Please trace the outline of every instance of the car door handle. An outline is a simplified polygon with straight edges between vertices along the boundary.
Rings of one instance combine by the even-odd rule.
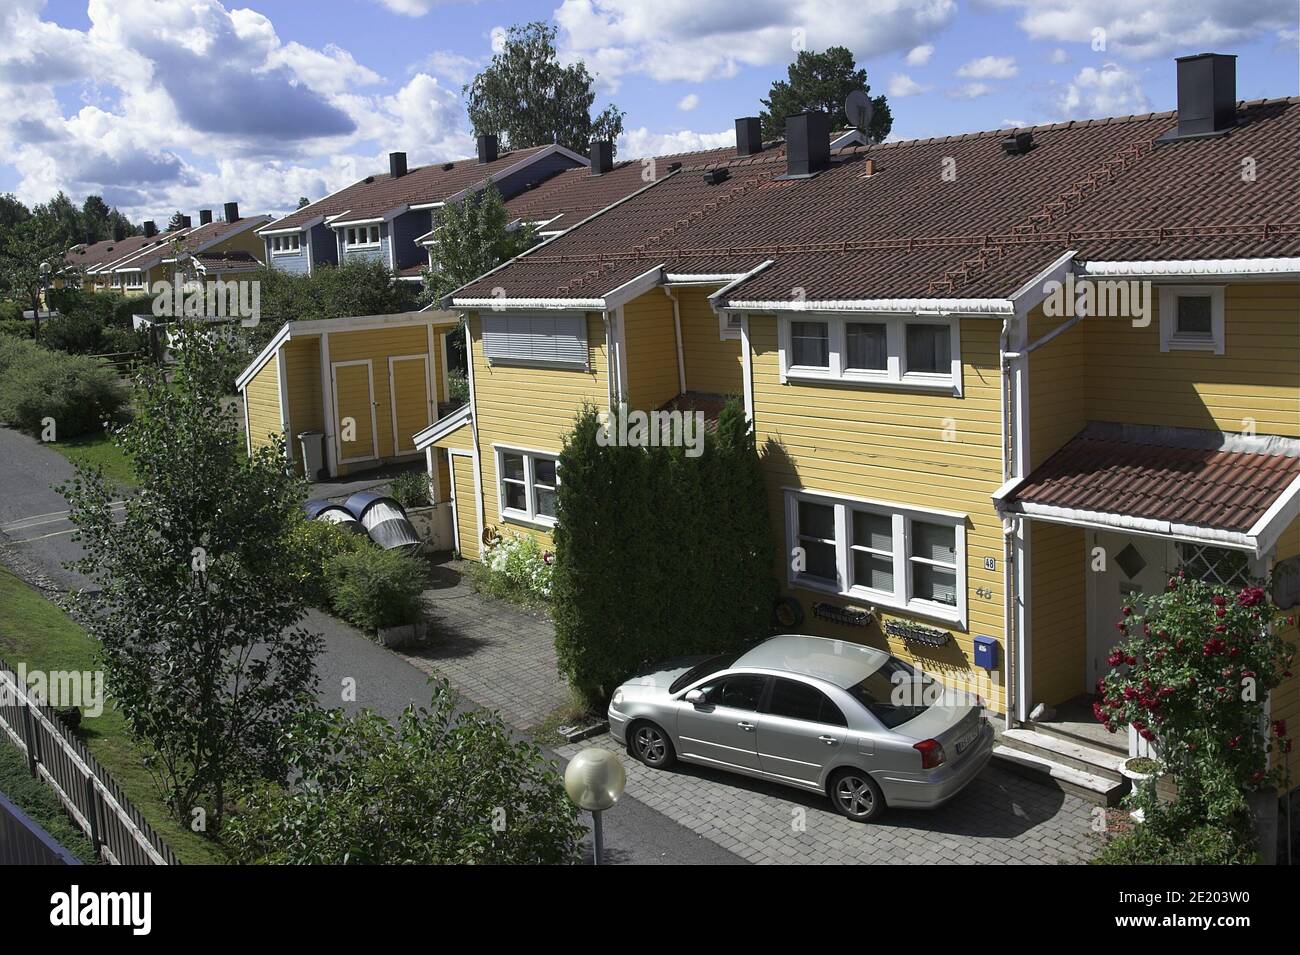
[[[739,721],[736,725],[747,732],[752,732],[754,729],[754,724],[750,722],[744,721]]]
[[[822,735],[818,737],[818,739],[828,745],[834,745],[838,743],[838,739],[835,737],[827,735]]]

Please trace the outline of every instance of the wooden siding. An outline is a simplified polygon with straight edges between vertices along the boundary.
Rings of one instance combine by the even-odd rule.
[[[677,396],[681,391],[678,370],[676,333],[671,299],[660,289],[654,288],[623,307],[624,335],[627,353],[628,405],[634,409],[654,410]]]
[[[322,390],[320,376],[320,341],[318,337],[290,340],[284,344],[285,363],[289,416],[287,425],[295,470],[302,474],[302,458],[296,435],[307,430],[324,431],[326,417],[322,402]]]
[[[247,384],[244,390],[249,435],[253,449],[273,444],[276,437],[282,434],[278,363],[273,357]]]
[[[906,619],[951,631],[954,639],[942,649],[928,651],[886,636],[880,623],[868,629],[843,627],[814,619],[808,610],[817,600],[843,605],[856,603],[798,587],[793,591],[808,615],[803,627],[810,632],[883,647],[956,685],[971,688],[973,635],[992,635],[1000,642],[999,669],[1005,671],[1006,653],[1003,619],[1003,536],[989,496],[1001,485],[999,321],[966,319],[961,326],[964,397],[890,389],[780,382],[776,320],[771,316],[750,314],[755,430],[768,485],[778,580],[786,590],[784,487],[794,487],[966,514],[967,630],[882,608],[883,619]],[[999,685],[987,703],[1000,710],[1005,695]],[[985,570],[984,560],[996,560],[996,570]],[[953,440],[945,440],[944,431],[951,425]]]
[[[1059,704],[1085,692],[1087,631],[1086,562],[1085,532],[1081,528],[1030,521],[1031,584],[1031,703]]]
[[[416,358],[390,359],[388,368],[393,395],[393,406],[390,412],[396,421],[397,429],[394,438],[394,453],[403,455],[416,453],[413,436],[429,426],[436,411],[430,404],[433,399],[429,389],[430,356],[426,353]]]
[[[721,340],[718,316],[709,305],[708,298],[718,287],[681,287],[676,290],[679,302],[687,390],[726,395],[740,395],[743,389],[739,340]]]
[[[587,313],[587,326],[590,370],[523,367],[488,363],[483,353],[482,326],[478,313],[469,315],[475,398],[485,525],[502,531],[535,537],[549,548],[554,544],[547,530],[513,522],[504,523],[499,516],[498,491],[494,443],[557,454],[582,405],[587,402],[604,412],[608,405],[608,368],[603,317],[598,313]]]
[[[1091,381],[1088,376],[1084,323],[1082,322],[1030,354],[1028,378],[1029,404],[1029,470],[1035,468],[1081,431],[1087,423],[1086,395]],[[1031,313],[1029,323],[1029,342],[1036,341],[1060,326],[1066,319],[1044,317],[1040,308]]]
[[[1238,284],[1225,289],[1225,353],[1159,350],[1158,285],[1153,285],[1152,321],[1147,328],[1134,328],[1127,319],[1090,319],[1081,323],[1086,330],[1088,391],[1087,412],[1088,419],[1241,432],[1247,427],[1245,419],[1254,418],[1256,433],[1300,436],[1300,285],[1294,283]]]
[[[454,479],[455,509],[461,556],[467,559],[477,560],[480,556],[480,543],[477,521],[473,461],[471,457],[462,455],[453,455],[451,465]]]

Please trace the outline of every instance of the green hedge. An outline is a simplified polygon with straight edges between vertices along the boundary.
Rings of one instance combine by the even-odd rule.
[[[0,419],[15,427],[33,434],[41,434],[44,418],[54,419],[57,439],[73,438],[101,430],[105,421],[116,421],[121,417],[128,398],[128,390],[114,371],[96,359],[56,352],[22,339],[0,338]]]
[[[342,618],[360,629],[373,633],[381,628],[413,623],[419,620],[421,607],[420,596],[425,586],[424,570],[418,559],[396,550],[386,550],[373,545],[354,551],[344,551],[327,560],[324,568],[332,609]]]
[[[740,649],[767,636],[777,592],[765,489],[752,434],[739,403],[733,400],[724,408],[715,433],[707,433],[702,455],[690,458],[682,448],[601,447],[597,440],[599,425],[595,409],[588,407],[580,413],[559,459],[558,520],[552,591],[559,665],[575,689],[593,705],[601,705],[617,685],[642,668],[673,656]]]
[[[375,546],[366,536],[345,530],[327,521],[307,519],[304,515],[295,525],[291,533],[291,546],[294,555],[295,575],[308,603],[321,609],[333,610],[331,593],[326,574],[326,566],[333,558],[345,553],[355,553]]]

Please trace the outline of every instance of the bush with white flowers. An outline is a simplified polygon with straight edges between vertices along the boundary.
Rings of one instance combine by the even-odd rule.
[[[487,548],[483,562],[488,570],[510,587],[543,599],[549,599],[551,595],[553,554],[545,550],[535,538],[509,533],[494,540]]]

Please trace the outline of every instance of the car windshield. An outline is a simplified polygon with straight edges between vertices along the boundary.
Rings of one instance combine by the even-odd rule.
[[[934,681],[901,660],[890,657],[874,672],[858,683],[848,688],[847,692],[861,703],[884,727],[892,729],[910,721],[925,711],[935,699]]]
[[[669,688],[669,693],[675,693],[694,682],[730,667],[740,655],[739,653],[731,653],[716,656],[703,661],[690,669],[675,680]]]

